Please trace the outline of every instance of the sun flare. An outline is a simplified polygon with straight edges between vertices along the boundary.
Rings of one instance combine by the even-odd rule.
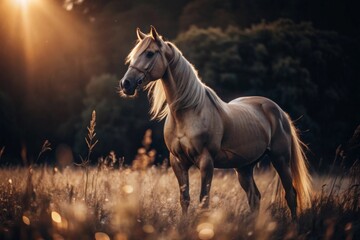
[[[0,16],[6,15],[6,20],[4,30],[12,46],[20,52],[26,67],[26,74],[31,75],[40,65],[39,58],[44,58],[48,51],[56,51],[59,45],[72,47],[75,42],[79,42],[78,31],[82,32],[82,26],[74,21],[65,9],[60,7],[58,3],[64,0],[0,0]],[[47,57],[48,60],[56,59],[56,54],[53,54],[54,57]]]
[[[31,0],[13,0],[14,3],[23,7],[29,6],[28,5],[30,1]]]

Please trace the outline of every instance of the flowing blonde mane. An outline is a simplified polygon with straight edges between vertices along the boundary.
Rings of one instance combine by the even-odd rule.
[[[151,104],[150,113],[152,119],[163,120],[169,113],[171,108],[174,112],[184,109],[192,108],[196,111],[203,108],[207,95],[213,104],[219,109],[221,109],[220,105],[223,104],[222,100],[218,97],[214,91],[203,83],[200,79],[197,71],[192,64],[191,65],[175,45],[169,42],[165,42],[173,49],[174,54],[173,58],[170,62],[169,67],[171,67],[171,72],[176,84],[176,92],[175,99],[171,104],[171,106],[167,103],[164,89],[162,81],[157,80],[149,83],[145,88],[148,92],[149,99]],[[136,45],[127,58],[127,63],[141,54],[149,45],[151,41],[151,38],[146,37]]]

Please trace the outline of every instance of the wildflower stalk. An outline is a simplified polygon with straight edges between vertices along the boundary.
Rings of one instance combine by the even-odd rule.
[[[51,143],[47,140],[45,140],[42,146],[42,148],[38,155],[37,159],[36,160],[36,164],[40,158],[46,151],[50,151],[52,150],[51,147]]]
[[[2,157],[2,155],[3,155],[5,150],[5,146],[3,146],[0,150],[0,161]]]
[[[96,118],[96,114],[95,110],[93,110],[92,115],[91,121],[90,122],[90,126],[87,127],[88,132],[88,136],[84,138],[87,144],[88,148],[88,152],[87,159],[85,160],[89,161],[90,160],[90,156],[92,152],[93,149],[98,142],[98,140],[95,140],[96,132],[95,134]]]
[[[86,203],[87,201],[87,191],[88,187],[89,169],[90,157],[93,150],[95,146],[98,142],[99,141],[95,139],[96,134],[95,130],[96,122],[96,114],[95,110],[93,110],[92,115],[89,126],[87,127],[88,133],[87,137],[85,137],[85,141],[87,145],[88,149],[87,157],[85,159],[80,156],[81,159],[81,163],[76,165],[83,167],[84,169],[85,167],[85,181],[84,198]]]

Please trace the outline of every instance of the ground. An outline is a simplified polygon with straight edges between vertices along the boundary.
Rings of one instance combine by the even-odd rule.
[[[356,239],[360,236],[358,179],[353,169],[346,174],[334,176],[327,175],[319,176],[314,175],[314,186],[313,207],[300,214],[298,225],[291,222],[282,194],[277,192],[278,180],[276,173],[272,170],[255,170],[255,178],[262,196],[260,212],[258,218],[251,213],[244,192],[241,188],[233,171],[216,170],[212,186],[210,206],[209,210],[203,210],[198,207],[199,201],[200,176],[197,169],[191,169],[190,174],[191,203],[188,216],[182,216],[179,201],[179,191],[176,179],[171,169],[166,166],[151,167],[144,170],[133,170],[129,167],[116,168],[100,165],[96,167],[73,167],[60,170],[56,168],[47,166],[27,168],[12,168],[0,169],[0,239],[116,239],[120,240],[129,239],[332,239]]]

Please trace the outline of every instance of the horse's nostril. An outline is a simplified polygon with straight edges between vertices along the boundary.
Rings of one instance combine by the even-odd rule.
[[[141,85],[143,82],[142,78],[141,80],[140,78],[137,82],[138,85]]]
[[[130,81],[127,79],[125,79],[122,83],[122,87],[127,90],[129,89],[130,85]]]

